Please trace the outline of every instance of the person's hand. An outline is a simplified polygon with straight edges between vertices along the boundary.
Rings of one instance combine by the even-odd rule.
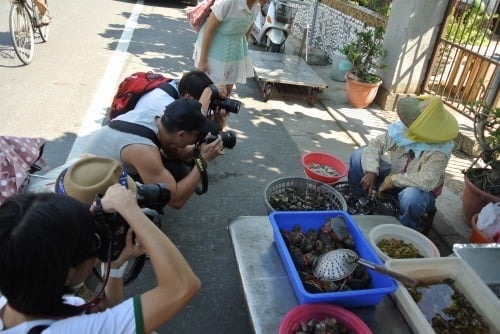
[[[133,238],[134,234],[133,229],[129,228],[127,232],[126,238],[126,242],[125,246],[122,250],[118,258],[111,262],[111,268],[116,269],[122,266],[126,262],[135,258],[145,253],[144,247],[138,238]]]
[[[208,64],[208,60],[206,59],[200,59],[198,63],[198,70],[199,70],[207,74],[208,76],[210,73],[210,72]]]
[[[224,109],[217,108],[217,110],[209,115],[208,118],[214,121],[218,124],[219,124],[220,128],[223,129],[226,127],[226,120],[229,115]]]
[[[207,162],[209,162],[216,158],[221,152],[223,150],[223,146],[222,139],[220,135],[218,135],[216,140],[208,144],[204,143],[205,144],[200,145],[200,153],[203,159]]]
[[[223,97],[227,97],[227,86],[224,84],[222,84],[218,83],[220,84],[215,84],[218,90],[219,96]]]
[[[102,209],[106,212],[115,212],[120,211],[120,208],[126,208],[136,206],[138,206],[136,196],[135,194],[124,186],[117,183],[109,187],[101,200]],[[95,207],[95,202],[91,206],[91,211],[94,211]]]
[[[360,183],[363,189],[368,191],[368,197],[371,198],[372,190],[373,192],[373,187],[375,183],[377,176],[377,174],[373,172],[366,172],[362,178],[361,177]]]
[[[382,199],[385,197],[384,192],[395,187],[394,186],[392,179],[392,175],[388,175],[384,180],[380,186],[378,190],[378,197]]]

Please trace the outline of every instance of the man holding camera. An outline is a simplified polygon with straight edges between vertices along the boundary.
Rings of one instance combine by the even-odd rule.
[[[194,99],[182,98],[172,102],[161,111],[154,108],[144,109],[136,108],[118,117],[91,135],[83,152],[101,156],[109,157],[122,162],[128,174],[145,184],[164,183],[170,192],[170,200],[169,205],[174,208],[181,208],[197,188],[201,179],[206,187],[207,179],[207,164],[218,156],[223,148],[223,144],[220,134],[210,143],[201,143],[201,139],[220,131],[220,126],[206,117],[202,113],[202,104]],[[181,149],[198,142],[193,152],[192,159],[194,166],[182,179],[176,180],[172,172],[164,166],[165,154],[165,148],[174,145]],[[149,130],[152,136],[144,136],[122,131],[112,128],[112,124],[118,120],[138,125]],[[211,95],[211,88],[206,88],[202,94]]]
[[[184,97],[198,100],[202,105],[202,113],[207,117],[217,122],[223,131],[226,127],[226,120],[230,113],[238,113],[241,103],[236,100],[225,98],[226,94],[226,86],[222,84],[216,85],[205,73],[198,70],[194,70],[184,74],[180,80],[174,80],[169,83],[177,90],[180,97]],[[182,162],[192,159],[194,150],[194,146],[192,145],[182,148],[175,145],[169,145],[163,148],[166,157],[164,161],[166,168],[172,172],[176,180],[180,180],[187,174],[184,167]],[[157,88],[152,91],[142,96],[138,101],[134,109],[145,110],[154,109],[162,112],[166,106],[175,100],[161,88]],[[233,148],[236,142],[236,137],[232,131],[221,132],[224,147]]]

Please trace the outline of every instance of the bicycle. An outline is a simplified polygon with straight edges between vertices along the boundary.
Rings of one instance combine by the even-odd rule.
[[[47,42],[49,35],[49,26],[41,24],[40,14],[34,0],[11,0],[11,7],[9,15],[9,26],[14,49],[19,59],[26,65],[32,61],[34,53],[35,37],[38,35],[43,42]],[[48,6],[48,0],[44,1]]]

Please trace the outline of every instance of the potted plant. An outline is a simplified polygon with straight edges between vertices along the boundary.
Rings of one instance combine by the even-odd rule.
[[[467,105],[467,111],[473,115],[474,119],[474,134],[480,149],[479,155],[473,162],[470,167],[464,170],[464,180],[463,205],[464,217],[467,223],[471,225],[471,220],[474,214],[479,213],[484,206],[490,202],[500,202],[500,108],[491,106],[483,101],[471,103]],[[480,159],[483,163],[482,167],[477,165]]]
[[[365,26],[365,31],[356,31],[356,37],[354,41],[343,46],[341,52],[346,55],[347,59],[351,64],[351,70],[345,75],[346,83],[346,93],[349,104],[354,107],[362,108],[366,107],[372,103],[376,96],[378,89],[382,82],[379,76],[373,73],[375,69],[382,69],[387,66],[379,61],[386,56],[387,51],[383,46],[384,28],[380,26],[372,29]]]

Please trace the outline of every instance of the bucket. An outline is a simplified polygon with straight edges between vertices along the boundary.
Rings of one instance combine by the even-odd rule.
[[[350,71],[352,67],[351,63],[347,60],[347,58],[344,54],[339,52],[335,52],[332,57],[332,65],[330,77],[333,80],[341,82],[345,82],[345,76],[346,72]]]
[[[478,216],[479,214],[475,213],[471,219],[471,224],[472,230],[470,240],[471,243],[492,243],[494,242],[493,238],[490,237],[486,235],[479,230],[477,226]]]

